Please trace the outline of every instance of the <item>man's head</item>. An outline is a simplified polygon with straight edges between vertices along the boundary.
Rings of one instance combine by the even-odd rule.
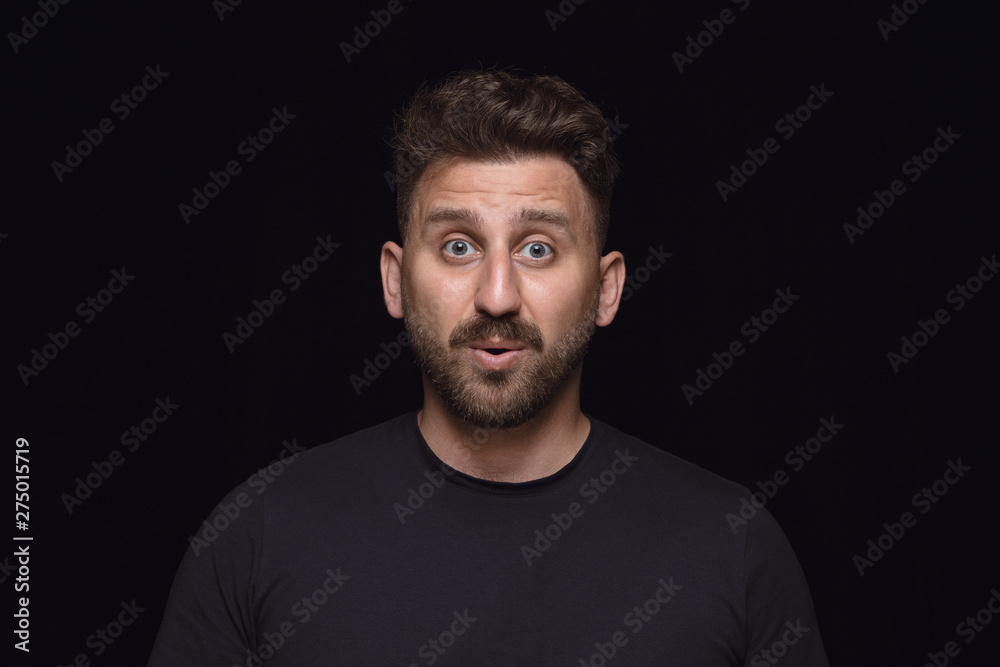
[[[397,216],[401,237],[405,245],[417,185],[428,167],[436,163],[459,159],[483,162],[509,162],[527,157],[548,155],[560,158],[574,168],[586,192],[598,251],[604,247],[608,227],[613,186],[620,169],[610,143],[610,129],[600,110],[569,84],[556,76],[533,76],[519,77],[504,71],[460,71],[436,87],[419,90],[397,120],[393,142],[397,197]]]
[[[609,324],[616,312],[624,277],[624,260],[619,252],[600,256],[616,164],[603,137],[605,124],[600,112],[564,82],[549,76],[518,80],[502,72],[460,74],[433,91],[419,93],[400,121],[398,144],[412,147],[398,155],[400,223],[405,247],[387,242],[382,253],[383,288],[389,313],[404,320],[429,390],[454,415],[466,423],[505,429],[523,424],[555,401],[578,400],[580,369],[594,327]]]

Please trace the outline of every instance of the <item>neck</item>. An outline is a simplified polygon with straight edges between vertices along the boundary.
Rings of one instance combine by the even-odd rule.
[[[418,415],[418,426],[429,447],[442,461],[460,472],[491,481],[512,482],[526,482],[553,474],[569,463],[578,452],[589,434],[590,424],[579,408],[579,389],[582,370],[579,366],[552,401],[529,421],[510,429],[492,430],[464,423],[452,414],[441,401],[425,376],[424,381],[425,403]]]

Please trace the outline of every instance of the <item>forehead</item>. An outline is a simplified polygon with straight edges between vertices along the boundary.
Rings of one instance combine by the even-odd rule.
[[[444,222],[456,222],[464,218],[472,218],[482,224],[497,221],[531,221],[565,222],[572,234],[592,233],[593,222],[584,188],[575,170],[564,159],[548,156],[537,156],[510,162],[487,162],[460,160],[436,163],[426,170],[417,185],[410,223],[412,232],[421,234]]]

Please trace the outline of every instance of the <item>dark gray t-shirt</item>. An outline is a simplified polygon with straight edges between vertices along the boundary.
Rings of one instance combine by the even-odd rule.
[[[273,476],[257,477],[231,492],[208,518],[188,550],[177,574],[149,667],[292,667],[348,665],[438,666],[712,666],[769,665],[823,667],[827,664],[808,587],[793,551],[772,516],[762,509],[742,513],[752,518],[733,523],[749,491],[590,418],[592,431],[578,454],[567,466],[549,477],[525,483],[488,482],[445,467],[420,436],[415,413],[410,413],[306,452]]]

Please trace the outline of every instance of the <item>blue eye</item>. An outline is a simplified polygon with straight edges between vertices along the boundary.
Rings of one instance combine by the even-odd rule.
[[[447,253],[457,256],[464,256],[470,253],[473,250],[468,242],[461,240],[452,240],[445,244],[444,248]]]
[[[542,259],[554,253],[553,252],[552,247],[547,244],[539,242],[533,242],[526,245],[522,250],[525,255],[533,259]]]

